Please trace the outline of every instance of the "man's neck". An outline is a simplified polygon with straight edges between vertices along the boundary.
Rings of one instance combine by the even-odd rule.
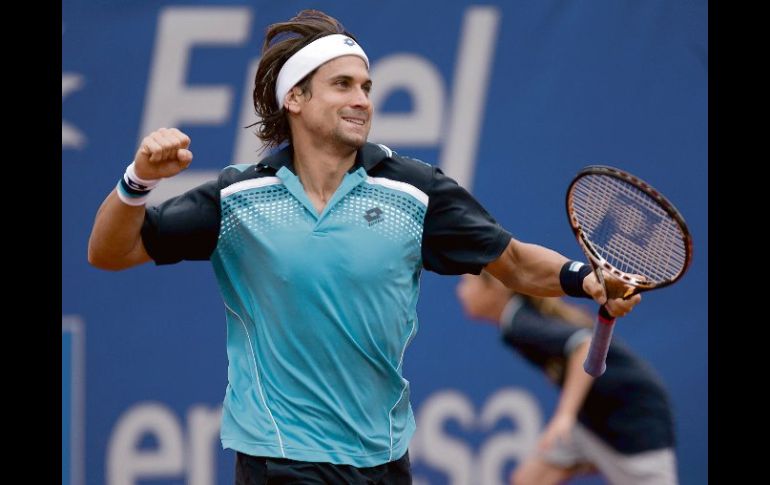
[[[351,148],[337,149],[331,149],[327,146],[323,147],[308,146],[301,143],[293,145],[293,163],[295,171],[301,182],[306,193],[320,213],[336,191],[345,175],[354,164],[357,151]]]

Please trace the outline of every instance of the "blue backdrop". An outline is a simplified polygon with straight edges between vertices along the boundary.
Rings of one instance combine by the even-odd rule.
[[[87,238],[99,203],[114,186],[144,134],[160,126],[177,126],[190,135],[195,159],[189,172],[163,182],[153,195],[156,201],[200,182],[230,163],[256,161],[258,144],[249,126],[254,120],[250,89],[265,27],[309,7],[319,8],[341,20],[358,38],[371,59],[376,111],[371,140],[439,166],[471,190],[499,221],[519,239],[544,244],[574,259],[582,258],[564,214],[564,192],[573,175],[586,164],[618,165],[653,184],[682,211],[695,237],[695,262],[679,284],[644,296],[644,301],[615,331],[657,369],[670,390],[675,411],[681,484],[700,485],[708,482],[708,380],[707,3],[703,1],[491,1],[477,4],[457,1],[184,1],[63,0],[62,49],[62,206],[63,484],[232,484],[233,456],[218,445],[219,408],[226,384],[224,308],[208,262],[159,267],[148,265],[117,273],[95,270],[86,261]],[[418,431],[410,447],[416,484],[500,484],[526,451],[554,409],[557,393],[544,377],[503,346],[491,326],[470,322],[453,296],[458,279],[425,273],[419,307],[420,332],[406,353],[404,371],[411,383]],[[577,483],[605,483],[595,477]]]

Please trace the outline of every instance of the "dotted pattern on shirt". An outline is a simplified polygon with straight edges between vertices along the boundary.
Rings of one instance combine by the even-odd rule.
[[[243,241],[244,227],[246,232],[259,233],[269,232],[277,226],[284,227],[294,225],[310,217],[300,202],[295,199],[283,185],[273,185],[268,187],[245,191],[236,193],[223,200],[221,227],[219,237],[219,245],[222,250],[228,252],[236,252],[243,248]]]
[[[398,242],[410,238],[421,247],[424,220],[426,208],[410,196],[399,192],[363,183],[349,192],[343,200],[336,205],[328,216],[337,224],[351,224],[370,229],[390,240]],[[223,200],[221,227],[219,237],[219,248],[225,252],[237,252],[243,248],[244,227],[249,233],[261,233],[268,232],[277,226],[286,227],[296,224],[311,217],[301,203],[295,199],[283,185],[275,185],[270,187],[238,192]],[[378,208],[382,211],[376,219],[366,219],[367,211]]]
[[[349,192],[345,198],[337,205],[329,216],[344,224],[352,224],[367,228],[380,234],[386,238],[397,242],[412,238],[417,245],[421,247],[424,220],[426,207],[407,194],[370,184],[361,184]],[[378,208],[382,211],[377,218],[366,219],[367,211]]]

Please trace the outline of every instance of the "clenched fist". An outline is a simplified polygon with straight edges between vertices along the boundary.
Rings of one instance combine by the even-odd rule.
[[[142,141],[136,153],[134,161],[134,169],[137,176],[146,180],[150,180],[171,177],[186,169],[191,163],[193,156],[192,152],[188,149],[191,141],[187,135],[175,128],[161,128],[146,136]]]

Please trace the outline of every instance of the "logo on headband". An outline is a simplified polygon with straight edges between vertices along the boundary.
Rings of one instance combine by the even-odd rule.
[[[347,45],[350,46],[354,46],[355,44],[355,43],[352,39],[348,38],[345,38],[343,42]]]

